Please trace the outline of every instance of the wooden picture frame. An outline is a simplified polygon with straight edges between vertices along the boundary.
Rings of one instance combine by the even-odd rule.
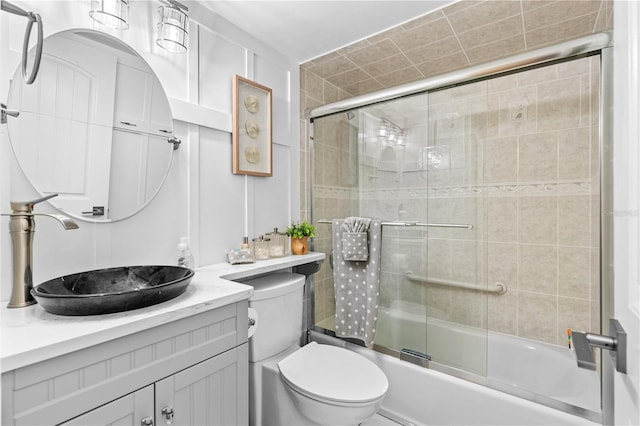
[[[272,145],[272,89],[235,74],[233,81],[233,173],[249,175],[271,177],[272,173],[273,154]]]

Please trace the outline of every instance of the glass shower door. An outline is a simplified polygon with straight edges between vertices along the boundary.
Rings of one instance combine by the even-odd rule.
[[[487,135],[487,82],[476,82],[429,93],[427,145],[421,151],[421,166],[426,177],[427,219],[432,225],[428,229],[426,265],[427,277],[421,277],[427,289],[427,348],[432,360],[442,365],[485,376],[487,369],[487,312],[488,290],[494,290],[495,285],[489,286],[487,279],[486,201],[487,193],[483,189],[482,147]]]
[[[425,174],[421,167],[421,153],[427,142],[427,118],[428,94],[420,94],[361,108],[360,113],[360,162],[362,170],[367,170],[361,176],[360,211],[384,221],[383,234],[380,292],[380,300],[375,343],[381,350],[414,358],[416,362],[421,362],[428,356],[427,339],[427,289],[423,283],[411,279],[411,277],[425,275],[427,270],[427,208],[428,200]]]
[[[599,105],[600,57],[596,55],[574,59],[429,93],[429,143],[423,156],[428,172],[429,222],[472,223],[473,230],[429,228],[427,267],[429,278],[450,282],[451,286],[429,284],[427,296],[427,352],[439,363],[487,377],[486,383],[500,389],[507,387],[553,406],[571,405],[599,413],[600,397],[598,373],[577,368],[567,337],[567,330],[599,330],[600,313],[599,216],[600,192]],[[480,285],[477,290],[460,289],[467,283]]]
[[[316,119],[313,123],[313,220],[321,231],[314,248],[331,256],[330,220],[354,216],[383,220],[380,291],[375,343],[379,350],[401,355],[419,362],[429,358],[441,364],[480,374],[486,371],[486,295],[473,289],[486,286],[483,260],[486,255],[486,243],[482,238],[484,215],[484,194],[475,191],[480,179],[478,141],[483,139],[473,107],[482,93],[460,102],[458,89],[450,96],[443,92],[436,95],[418,94]],[[335,310],[333,271],[329,262],[325,264],[316,279],[315,298],[316,325],[333,331]]]

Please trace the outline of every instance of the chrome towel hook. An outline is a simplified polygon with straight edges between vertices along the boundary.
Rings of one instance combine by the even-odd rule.
[[[41,60],[43,44],[43,29],[42,20],[39,14],[35,12],[28,12],[13,4],[4,0],[0,4],[1,10],[18,15],[26,17],[28,21],[26,28],[23,44],[22,55],[22,72],[24,80],[28,84],[32,84],[36,79],[39,69]],[[36,52],[32,69],[30,74],[28,73],[27,64],[28,50],[32,27],[34,23],[37,23],[38,32],[37,37]]]

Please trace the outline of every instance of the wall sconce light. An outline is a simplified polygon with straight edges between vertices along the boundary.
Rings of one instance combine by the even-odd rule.
[[[157,25],[158,29],[158,34],[156,43],[161,47],[175,53],[183,53],[187,51],[188,37],[188,25],[189,19],[187,14],[188,8],[174,0],[168,0],[169,5],[159,7],[159,11],[161,19]]]
[[[118,29],[129,29],[128,19],[129,5],[129,0],[91,0],[91,9],[89,13],[90,17],[95,21],[108,27]]]

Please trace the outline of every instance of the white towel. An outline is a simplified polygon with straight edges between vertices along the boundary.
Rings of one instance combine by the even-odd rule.
[[[357,218],[365,220],[351,221],[352,224],[368,223],[368,257],[366,261],[349,261],[344,258],[341,247],[345,220],[334,220],[332,225],[333,239],[334,271],[334,284],[336,301],[335,328],[336,336],[362,340],[367,347],[372,347],[375,335],[378,305],[380,278],[380,264],[382,229],[382,221]]]

